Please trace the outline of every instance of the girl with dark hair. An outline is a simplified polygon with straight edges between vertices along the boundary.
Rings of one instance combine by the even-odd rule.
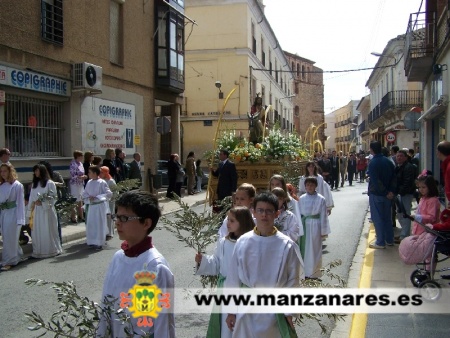
[[[412,234],[415,235],[419,235],[425,231],[423,227],[416,222],[420,222],[426,224],[433,224],[439,222],[440,214],[440,203],[438,198],[439,194],[438,189],[436,182],[430,171],[424,170],[418,177],[416,181],[417,186],[420,194],[421,195],[414,219]]]
[[[28,210],[31,215],[30,226],[32,223],[32,244],[33,250],[32,257],[37,258],[44,258],[56,256],[62,253],[62,249],[58,232],[58,224],[56,210],[54,206],[57,198],[56,184],[50,179],[46,166],[42,164],[38,164],[33,167],[33,179],[28,206]]]
[[[228,268],[236,242],[240,236],[252,230],[255,226],[251,212],[247,207],[241,206],[237,206],[230,209],[227,214],[228,224],[228,235],[220,239],[213,255],[203,255],[197,252],[195,259],[197,266],[197,275],[219,275],[217,287],[219,288],[223,287],[224,282],[227,276]],[[206,337],[209,338],[231,338],[232,332],[228,328],[225,322],[226,315],[218,313],[212,313],[211,315]]]
[[[328,215],[331,215],[331,211],[334,206],[334,202],[331,191],[330,187],[327,182],[326,183],[324,179],[318,172],[317,167],[315,162],[309,160],[305,167],[305,175],[300,177],[298,191],[300,196],[306,193],[305,181],[307,177],[315,177],[317,180],[317,184],[316,191],[325,198],[326,202],[327,210]]]

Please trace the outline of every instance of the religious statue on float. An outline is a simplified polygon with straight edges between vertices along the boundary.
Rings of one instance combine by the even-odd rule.
[[[254,144],[262,142],[265,134],[267,134],[265,131],[266,127],[265,127],[268,120],[266,112],[267,112],[267,107],[263,107],[262,102],[262,97],[260,97],[258,92],[250,111],[247,115],[249,122],[249,142],[252,142]]]

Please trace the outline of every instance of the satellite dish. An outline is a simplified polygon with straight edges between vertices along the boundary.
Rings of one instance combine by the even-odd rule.
[[[96,71],[93,66],[89,66],[86,68],[86,72],[85,74],[87,83],[92,87],[95,85],[97,78]]]
[[[420,128],[420,122],[417,121],[420,116],[420,113],[412,111],[410,111],[405,115],[404,122],[406,128],[410,130],[419,130]]]

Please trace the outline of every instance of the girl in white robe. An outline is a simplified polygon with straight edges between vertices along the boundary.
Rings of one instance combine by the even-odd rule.
[[[288,200],[288,196],[286,192],[281,188],[273,188],[272,192],[278,199],[279,209],[280,213],[275,220],[275,225],[277,229],[297,243],[299,237],[303,235],[303,227],[299,226],[301,225],[299,220],[295,214],[289,210],[287,204]]]
[[[21,228],[25,223],[25,214],[24,191],[23,185],[17,179],[17,175],[14,167],[10,164],[4,163],[0,165],[0,227],[3,241],[3,245],[1,267],[1,271],[7,271],[13,266],[19,263],[23,254],[22,250],[19,244],[19,239]]]
[[[57,192],[55,183],[49,179],[49,174],[44,164],[38,164],[33,167],[33,181],[28,204],[28,210],[32,215],[32,244],[33,250],[32,257],[37,258],[44,258],[56,256],[62,253],[62,249],[58,232],[58,224],[56,210],[54,205],[57,199]]]
[[[112,193],[107,184],[103,179],[99,178],[100,170],[97,166],[90,166],[88,175],[90,179],[86,185],[82,195],[86,209],[87,218],[86,219],[86,241],[89,246],[93,246],[99,251],[105,243],[106,237],[108,233],[107,222],[107,214],[110,212],[108,202],[112,197]]]
[[[242,183],[237,189],[234,195],[233,206],[244,206],[250,209],[254,198],[256,194],[256,188],[252,184],[246,183]],[[229,233],[228,226],[228,215],[224,220],[218,232],[218,240],[225,236]]]
[[[217,287],[222,288],[227,275],[228,267],[234,248],[237,239],[242,235],[252,230],[255,225],[250,211],[247,207],[237,206],[229,210],[227,217],[228,221],[228,228],[229,232],[227,236],[220,238],[217,246],[213,255],[203,255],[199,253],[194,257],[197,264],[197,275],[219,275]],[[212,313],[211,315],[206,338],[231,338],[232,334],[225,322],[226,316],[218,313]]]
[[[306,165],[305,170],[306,174],[300,177],[298,190],[300,196],[306,193],[305,183],[305,179],[310,176],[317,178],[317,186],[316,191],[325,198],[326,202],[327,210],[329,216],[334,205],[334,202],[331,191],[330,187],[327,182],[325,182],[322,176],[319,173],[318,175],[316,163],[310,160]]]
[[[107,239],[110,238],[109,239],[113,238],[114,234],[114,227],[115,229],[114,223],[111,216],[115,211],[115,203],[114,196],[113,196],[109,199],[108,203],[109,207],[109,212],[107,215],[107,226],[108,230]],[[107,166],[103,166],[101,167],[100,168],[100,178],[101,178],[106,181],[111,191],[113,191],[114,187],[117,185],[115,181],[109,172],[109,168]]]
[[[305,179],[306,194],[302,195],[298,202],[298,208],[301,218],[304,234],[300,239],[299,244],[304,263],[305,271],[306,278],[319,278],[322,274],[321,270],[322,266],[322,237],[328,235],[330,231],[325,198],[316,192],[317,180],[315,177],[309,177]]]

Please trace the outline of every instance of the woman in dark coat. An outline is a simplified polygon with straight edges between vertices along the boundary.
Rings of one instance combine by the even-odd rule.
[[[181,197],[181,185],[177,184],[177,176],[180,170],[182,170],[180,163],[178,161],[179,158],[178,154],[171,154],[168,162],[168,179],[169,183],[166,196],[168,198],[173,198],[173,193],[174,193]]]

